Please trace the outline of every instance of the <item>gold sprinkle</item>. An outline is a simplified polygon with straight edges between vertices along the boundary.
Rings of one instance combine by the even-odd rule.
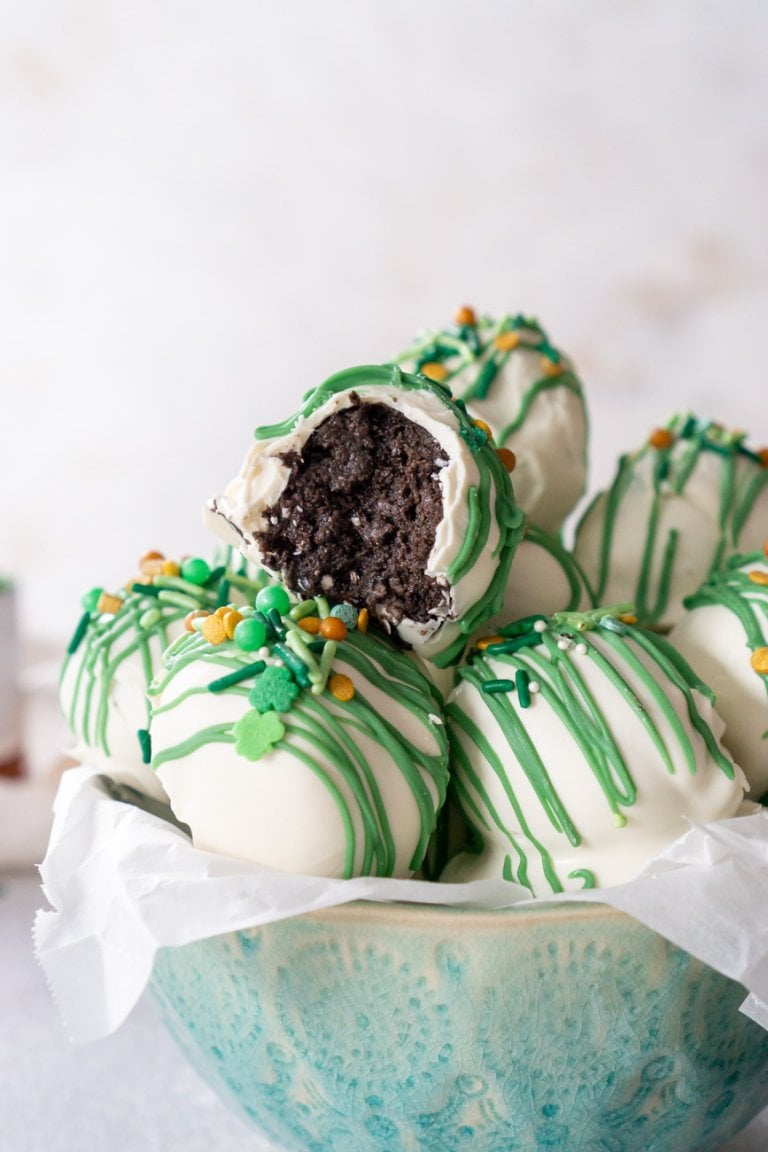
[[[164,561],[162,565],[162,575],[169,577],[176,577],[180,575],[180,566],[174,561]]]
[[[369,614],[367,608],[362,608],[358,615],[357,624],[357,630],[364,635],[367,632],[369,620]]]
[[[753,569],[748,572],[748,578],[754,583],[758,585],[768,585],[768,573],[758,569]]]
[[[339,673],[331,676],[328,682],[329,689],[334,698],[342,702],[347,702],[354,698],[355,692],[354,684],[348,676]]]
[[[465,305],[459,308],[456,312],[454,317],[455,323],[459,326],[475,326],[477,322],[476,314],[473,308]]]
[[[541,369],[546,376],[555,377],[561,375],[564,369],[561,361],[552,361],[549,357],[543,356],[540,360]]]
[[[628,625],[632,625],[636,624],[638,619],[636,615],[632,613],[624,613],[619,616],[619,620],[623,623]]]
[[[483,419],[474,419],[472,422],[474,427],[478,428],[485,433],[490,441],[493,437],[492,429]]]
[[[765,448],[758,450],[757,454],[759,458],[760,464],[763,468],[768,468],[768,448]]]
[[[674,436],[670,430],[665,428],[656,428],[651,433],[648,440],[648,444],[655,449],[659,450],[663,450],[671,447],[674,442]]]
[[[511,351],[518,347],[521,341],[520,333],[514,331],[507,331],[497,335],[494,340],[494,345],[497,350],[502,352]]]
[[[206,641],[213,645],[218,645],[224,642],[227,638],[227,633],[224,622],[220,616],[216,615],[212,615],[205,618],[202,625],[201,631]]]
[[[759,647],[752,652],[751,659],[752,668],[759,674],[763,676],[768,676],[768,647]]]
[[[484,651],[491,645],[504,642],[504,637],[497,635],[494,636],[483,638],[477,641],[475,646],[479,651]]]
[[[119,611],[122,606],[123,602],[119,597],[102,591],[97,604],[97,611],[101,613],[114,615]]]
[[[191,632],[195,631],[193,624],[194,620],[211,615],[207,610],[197,609],[188,613],[184,620],[185,630]]]
[[[243,618],[241,614],[235,609],[231,609],[224,614],[222,618],[226,634],[228,639],[233,639],[235,630],[237,626]]]
[[[300,619],[298,622],[299,627],[307,633],[315,635],[320,632],[321,622],[320,618],[316,616],[307,616]]]
[[[497,450],[497,454],[502,464],[507,471],[510,472],[514,471],[516,464],[516,455],[511,449],[505,448],[501,448]]]
[[[429,362],[421,366],[421,374],[434,381],[440,383],[444,382],[448,376],[448,369],[442,364],[435,362]]]

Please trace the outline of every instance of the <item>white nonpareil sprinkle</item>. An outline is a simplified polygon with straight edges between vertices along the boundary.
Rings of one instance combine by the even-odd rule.
[[[561,637],[558,641],[558,649],[565,651],[571,647],[571,641],[565,637]]]
[[[543,620],[537,620],[533,626],[533,630],[538,633],[542,633],[547,631],[548,627],[547,622]]]
[[[582,655],[587,652],[587,645],[582,642],[575,645],[575,650],[578,654]]]
[[[528,684],[528,689],[530,693],[534,694],[540,692],[540,685],[538,681],[532,680]]]

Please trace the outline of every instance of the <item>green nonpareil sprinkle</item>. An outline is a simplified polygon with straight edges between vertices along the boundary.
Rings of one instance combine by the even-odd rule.
[[[521,709],[529,708],[531,701],[528,672],[524,669],[518,669],[515,674],[515,682]]]
[[[86,611],[81,617],[73,635],[67,647],[67,652],[70,656],[75,653],[79,647],[87,631],[91,617],[91,613]]]
[[[151,763],[152,756],[151,749],[151,737],[149,731],[145,729],[138,729],[137,735],[141,751],[142,761],[145,765]]]
[[[516,686],[514,681],[507,679],[496,679],[483,682],[482,689],[483,693],[492,694],[507,693],[515,690]]]
[[[534,647],[542,643],[542,635],[538,631],[532,630],[519,636],[508,639],[496,644],[489,645],[486,650],[487,655],[506,654],[513,654],[522,649],[528,647]]]
[[[207,687],[210,692],[216,693],[224,691],[228,688],[260,673],[265,669],[266,665],[264,661],[260,660],[247,664],[229,674],[219,678],[209,683]]]

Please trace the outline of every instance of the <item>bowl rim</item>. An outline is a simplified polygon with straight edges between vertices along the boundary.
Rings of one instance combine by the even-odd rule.
[[[606,921],[628,922],[645,927],[627,913],[606,903],[573,900],[540,902],[526,901],[504,908],[492,909],[469,905],[461,906],[399,901],[378,901],[356,900],[339,904],[291,918],[320,924],[349,923],[372,923],[383,926],[423,930],[430,927],[442,927],[451,922],[463,925],[471,923],[473,931],[489,928],[496,930],[507,921],[509,926],[522,927],[533,921],[554,923],[566,921],[577,921],[584,923]]]

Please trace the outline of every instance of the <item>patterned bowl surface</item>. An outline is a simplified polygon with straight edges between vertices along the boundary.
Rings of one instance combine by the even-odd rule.
[[[605,906],[567,904],[490,913],[404,905],[357,904],[160,952],[151,983],[167,1024],[202,1075],[261,1132],[286,1149],[304,1152],[539,1152],[710,1152],[748,1123],[768,1102],[768,1034],[738,1011],[744,990],[630,918]]]

